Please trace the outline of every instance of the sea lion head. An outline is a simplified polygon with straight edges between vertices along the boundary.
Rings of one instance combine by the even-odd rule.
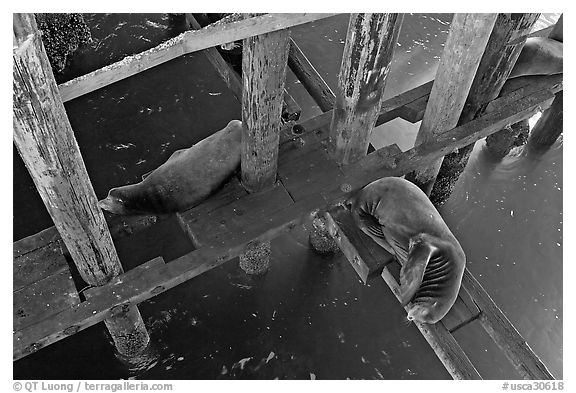
[[[150,211],[157,211],[160,213],[168,213],[172,210],[170,206],[165,206],[161,204],[162,201],[156,195],[162,191],[142,183],[128,185],[111,189],[106,198],[98,202],[98,206],[102,209],[118,215],[132,215],[149,214]]]
[[[126,215],[132,213],[125,205],[126,196],[121,192],[121,188],[112,188],[105,199],[98,201],[98,206],[102,209],[114,214],[121,215]]]
[[[428,302],[416,303],[409,309],[407,317],[408,321],[416,321],[422,323],[434,324],[443,318],[446,313],[442,313],[439,307],[439,303],[440,302],[436,301],[432,303]]]

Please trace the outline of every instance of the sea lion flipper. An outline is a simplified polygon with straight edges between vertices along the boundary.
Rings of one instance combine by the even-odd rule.
[[[423,235],[419,235],[410,239],[408,254],[406,263],[402,267],[400,273],[400,299],[403,306],[406,306],[412,299],[420,287],[423,279],[426,268],[433,252],[433,246],[423,238]]]

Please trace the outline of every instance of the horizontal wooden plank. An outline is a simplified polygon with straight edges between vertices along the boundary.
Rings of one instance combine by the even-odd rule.
[[[554,98],[554,94],[547,90],[534,93],[507,105],[498,106],[492,111],[463,125],[444,133],[434,141],[416,146],[389,159],[383,159],[377,155],[378,151],[371,153],[358,162],[346,168],[347,177],[349,177],[351,188],[354,189],[380,177],[399,175],[409,172],[412,168],[425,166],[436,158],[440,158],[458,148],[464,147],[497,131],[508,125],[530,117],[534,114],[549,107]],[[366,175],[369,167],[374,175]],[[507,99],[501,98],[503,103]]]
[[[120,275],[113,278],[104,286],[87,288],[84,292],[86,299],[90,299],[107,292],[115,293],[114,287],[125,284],[137,286],[142,280],[143,276],[148,275],[166,264],[162,257],[157,257],[140,265]],[[99,308],[103,310],[108,307],[104,306]]]
[[[186,54],[253,36],[280,30],[336,15],[332,14],[287,13],[285,14],[266,14],[248,18],[239,18],[233,15],[199,30],[187,31],[155,47],[138,54],[124,58],[124,59],[62,84],[59,87],[61,98],[65,102],[103,87]]]
[[[368,236],[361,231],[354,222],[350,212],[341,206],[338,206],[325,213],[325,216],[329,232],[332,236],[352,266],[365,284],[375,276],[380,276],[384,267],[395,260],[394,256],[378,245]]]
[[[37,233],[17,241],[13,242],[13,258],[16,258],[22,256],[27,253],[43,247],[53,242],[61,241],[60,236],[56,228],[52,226]]]
[[[427,341],[447,370],[454,379],[482,379],[480,375],[460,346],[441,321],[435,324],[423,324],[413,320],[413,322]],[[382,277],[393,293],[400,302],[400,289],[399,284],[386,267],[382,273]],[[404,308],[408,311],[408,305]]]
[[[13,330],[17,331],[46,319],[58,313],[63,310],[80,303],[79,297],[69,269],[67,267],[52,275],[18,290],[13,292]]]
[[[59,239],[48,243],[42,247],[33,250],[13,259],[13,291],[17,291],[27,286],[64,271],[69,271],[67,262],[63,255],[63,244],[59,237],[51,236],[52,239]],[[45,237],[39,236],[39,240],[45,240]]]
[[[234,243],[253,226],[266,219],[275,212],[293,204],[293,200],[281,184],[277,184],[273,189],[257,193],[250,194],[240,199],[208,212],[205,210],[202,215],[193,209],[177,215],[183,228],[199,247],[222,247],[230,243]]]
[[[480,315],[479,320],[485,330],[499,347],[500,347],[519,373],[524,379],[535,380],[549,380],[554,378],[545,365],[533,351],[525,340],[511,323],[467,268],[464,273],[462,284],[471,295],[478,306],[482,311]]]

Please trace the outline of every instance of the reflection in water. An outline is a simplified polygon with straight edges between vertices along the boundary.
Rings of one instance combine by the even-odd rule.
[[[61,378],[106,379],[131,377],[156,379],[229,378],[420,378],[429,379],[449,377],[416,328],[404,325],[405,313],[382,281],[363,287],[342,256],[327,261],[309,252],[306,237],[285,236],[274,243],[272,271],[257,281],[245,278],[234,261],[139,305],[155,346],[140,359],[128,364],[117,359],[102,338],[102,327],[93,327],[13,364],[15,379]],[[466,251],[469,267],[555,376],[562,378],[562,140],[542,155],[519,148],[497,163],[483,153],[483,141],[477,144],[467,168],[441,212]],[[174,60],[65,104],[96,193],[102,198],[110,188],[139,180],[141,175],[163,163],[173,151],[191,145],[240,115],[238,103],[200,52]],[[87,14],[94,42],[75,56],[63,79],[70,79],[149,48],[179,33],[181,19],[163,14]],[[391,97],[433,79],[452,15],[406,14],[384,95]],[[334,91],[348,22],[346,14],[292,29],[292,36]],[[188,250],[182,235],[176,236],[177,224],[167,222],[116,244],[126,269],[161,254],[168,262]],[[38,232],[52,224],[16,151],[14,161],[14,239]],[[412,147],[419,126],[397,119],[375,130],[372,141],[376,147],[396,142],[404,150]],[[319,109],[289,72],[286,87],[303,108],[302,119],[319,114]],[[458,336],[482,359],[487,343],[463,329]],[[486,379],[500,376],[497,365],[486,357]],[[538,29],[556,20],[557,15],[545,15]],[[53,366],[75,357],[66,368]]]

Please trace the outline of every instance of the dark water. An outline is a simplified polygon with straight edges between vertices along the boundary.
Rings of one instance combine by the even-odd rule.
[[[115,357],[104,328],[98,325],[14,363],[14,378],[111,379],[121,378],[188,379],[243,378],[394,379],[444,379],[450,377],[415,327],[403,324],[404,312],[381,280],[363,287],[343,256],[323,260],[309,251],[305,235],[300,232],[273,241],[272,270],[261,280],[248,279],[232,261],[139,306],[155,344],[147,360],[132,369]],[[501,163],[492,162],[478,143],[466,171],[442,213],[465,249],[471,270],[558,379],[562,375],[562,140],[540,158],[515,151]],[[174,150],[189,146],[226,125],[229,120],[240,117],[240,107],[202,53],[192,53],[65,104],[97,196],[102,199],[111,187],[138,181],[141,175],[163,163]],[[91,14],[87,16],[94,42],[75,56],[63,80],[72,78],[153,46],[182,31],[182,20],[162,14]],[[433,78],[449,27],[451,15],[406,14],[386,91],[388,98]],[[349,17],[343,15],[294,28],[292,35],[334,91]],[[167,262],[192,249],[174,219],[116,243],[126,270],[160,254]],[[14,158],[14,240],[53,225],[16,151]],[[485,378],[512,378],[518,376],[480,327],[473,324],[455,335]],[[377,147],[396,142],[403,150],[412,147],[418,126],[397,119],[378,128],[371,141]],[[321,112],[289,71],[286,87],[303,108],[303,119]],[[557,15],[545,15],[538,29],[556,20]]]

